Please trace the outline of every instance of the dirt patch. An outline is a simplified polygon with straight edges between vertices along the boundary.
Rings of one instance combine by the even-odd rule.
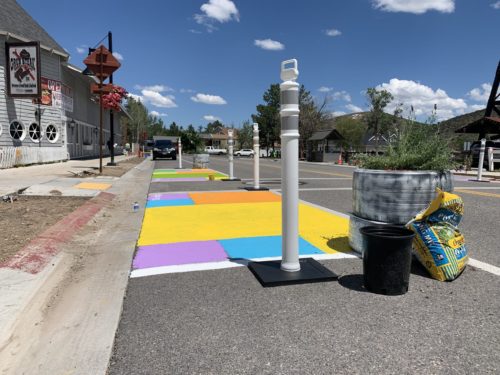
[[[102,174],[99,174],[99,168],[97,167],[90,170],[85,170],[78,173],[74,173],[72,177],[76,177],[80,178],[85,177],[108,176],[115,177],[120,177],[128,171],[137,165],[144,161],[144,158],[135,157],[123,161],[117,162],[117,166],[112,167],[110,166],[103,165],[103,170]]]
[[[87,201],[90,198],[52,196],[48,197],[28,196],[19,195],[13,198],[18,200],[6,202],[0,201],[0,262],[7,260],[30,241],[35,238],[44,231]]]

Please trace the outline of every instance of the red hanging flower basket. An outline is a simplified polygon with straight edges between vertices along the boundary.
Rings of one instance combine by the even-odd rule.
[[[117,85],[113,85],[111,92],[102,96],[103,106],[104,108],[117,111],[120,111],[120,106],[122,102],[123,98],[125,98],[129,93],[123,88]]]

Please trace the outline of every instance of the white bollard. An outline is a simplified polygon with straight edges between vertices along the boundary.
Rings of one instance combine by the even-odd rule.
[[[260,153],[259,146],[259,131],[258,124],[254,122],[253,127],[253,139],[254,161],[254,186],[253,186],[255,190],[259,190],[260,189],[259,164]]]
[[[179,160],[178,164],[178,168],[180,169],[184,168],[182,166],[182,146],[181,139],[179,136],[178,141],[178,156]]]
[[[495,171],[494,170],[494,158],[493,149],[492,147],[488,147],[487,149],[488,165],[488,170],[491,172]]]
[[[281,107],[280,111],[281,123],[281,137],[282,151],[281,155],[282,163],[282,255],[281,270],[289,272],[293,272],[300,271],[299,252],[298,211],[299,196],[298,192],[299,174],[298,152],[299,132],[299,84],[295,81],[298,77],[297,60],[293,59],[282,62],[281,67],[281,78],[284,82],[280,84],[281,100]]]
[[[481,138],[481,143],[479,156],[478,169],[478,173],[477,180],[480,181],[481,181],[482,177],[482,172],[484,160],[485,150],[486,143],[486,139],[484,137],[482,140]]]
[[[234,172],[233,159],[234,161],[233,152],[233,131],[232,129],[228,129],[228,150],[229,170],[229,180],[233,180],[234,178]]]

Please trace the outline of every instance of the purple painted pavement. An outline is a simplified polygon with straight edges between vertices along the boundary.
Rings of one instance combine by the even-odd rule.
[[[139,247],[133,262],[133,268],[136,269],[185,264],[198,263],[223,261],[227,259],[227,255],[218,241],[198,241],[194,242],[187,242],[155,245],[143,246]]]
[[[186,193],[152,193],[148,195],[148,201],[163,200],[171,200],[186,199],[190,199],[190,196]]]
[[[193,177],[191,178],[154,178],[153,177],[152,182],[189,182],[206,181],[209,179],[205,177]]]

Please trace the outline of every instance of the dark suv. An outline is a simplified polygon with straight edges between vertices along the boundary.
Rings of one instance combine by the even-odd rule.
[[[153,160],[157,159],[158,158],[172,158],[172,160],[176,160],[176,149],[171,140],[155,140],[153,150]]]
[[[481,143],[480,141],[476,141],[471,144],[470,152],[472,157],[472,167],[477,167],[479,163],[479,155],[480,151]],[[487,150],[490,146],[494,151],[500,150],[500,140],[487,140],[486,143],[486,147],[484,156],[483,167],[487,168],[488,166],[488,155]]]

